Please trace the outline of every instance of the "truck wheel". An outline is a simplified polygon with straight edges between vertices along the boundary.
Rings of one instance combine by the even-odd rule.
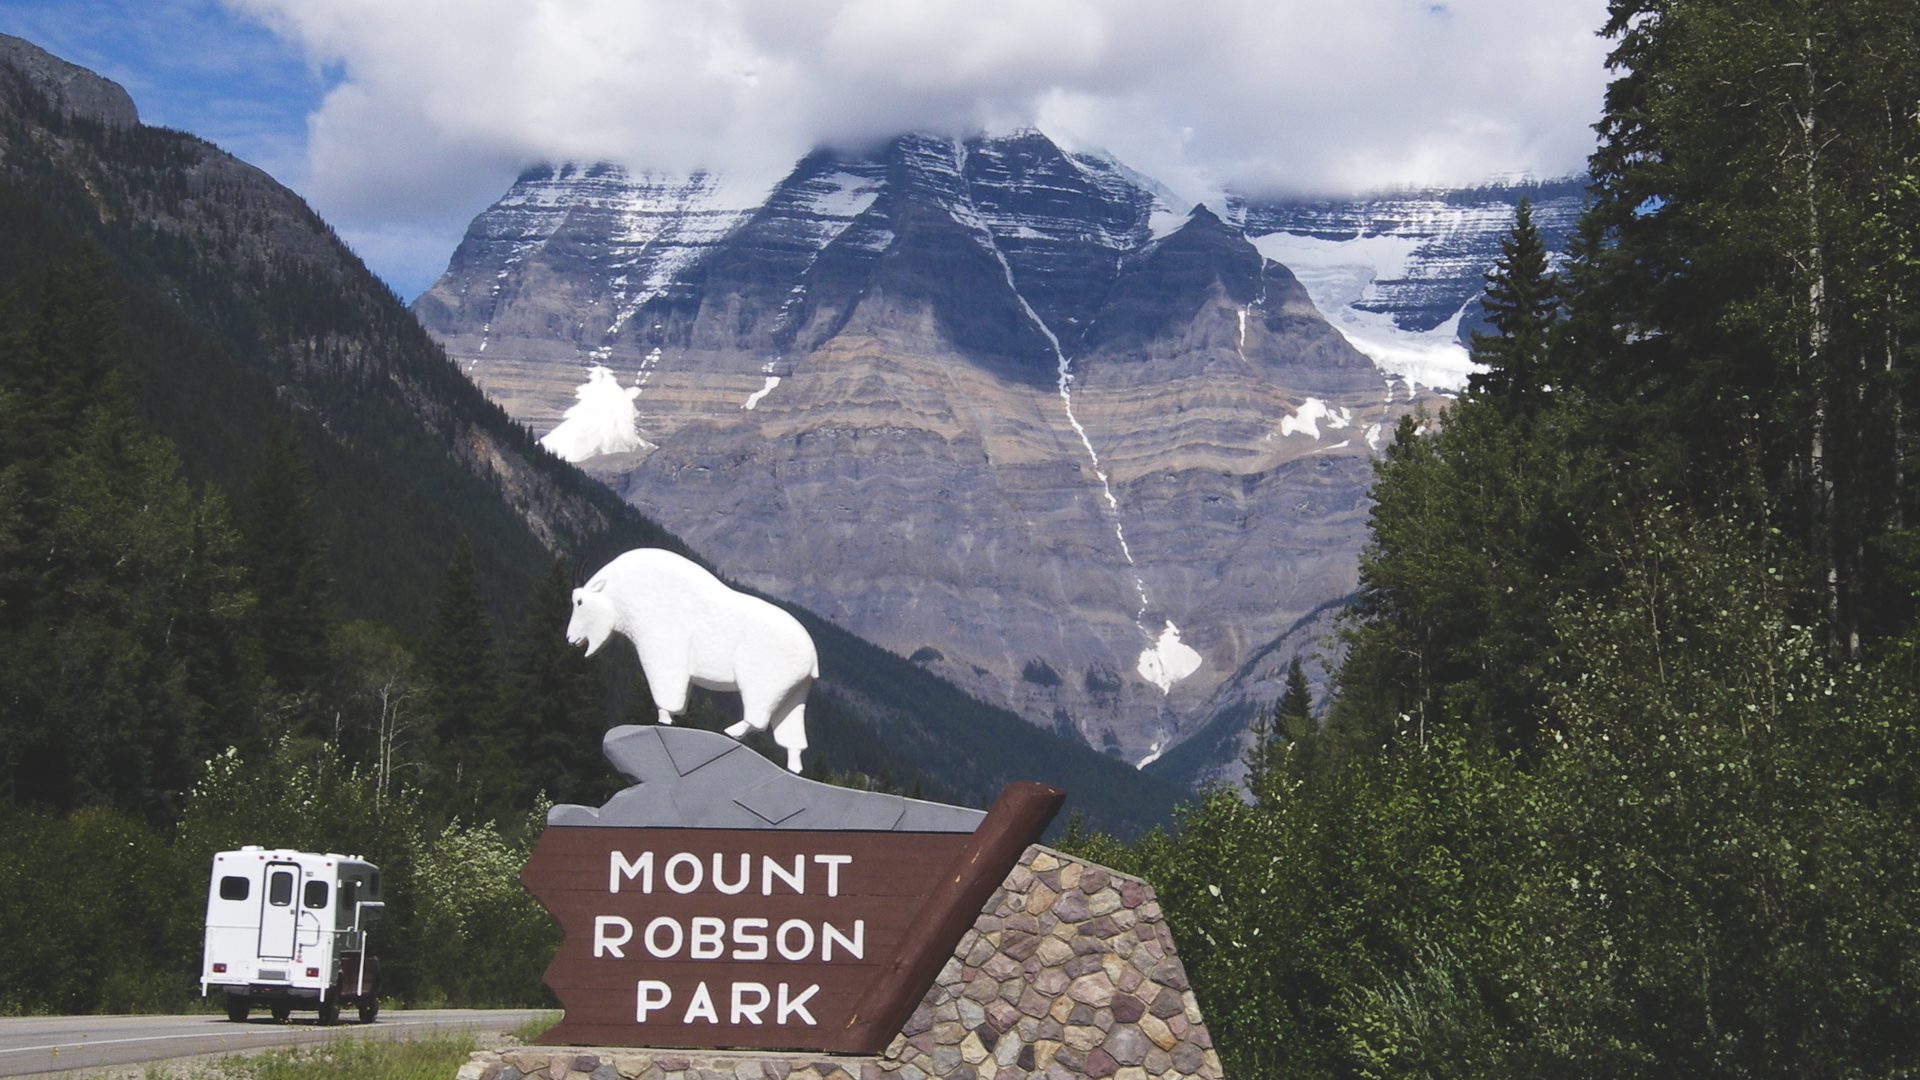
[[[370,1024],[374,1022],[379,1012],[379,1005],[377,999],[369,997],[361,1000],[358,1004],[358,1017],[361,1024]]]
[[[286,1023],[291,1016],[291,1005],[275,1003],[270,1006],[270,1014],[275,1022]]]
[[[318,1007],[318,1025],[323,1026],[333,1026],[339,1022],[341,1008],[336,1001],[323,1001]]]
[[[248,1018],[250,1007],[248,1000],[243,996],[228,994],[226,998],[226,1015],[230,1022],[245,1022]]]

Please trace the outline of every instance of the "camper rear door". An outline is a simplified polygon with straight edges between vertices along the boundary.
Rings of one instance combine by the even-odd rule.
[[[299,865],[293,863],[275,862],[267,865],[263,890],[258,949],[258,956],[290,959],[294,956],[299,913],[297,887],[301,877]]]

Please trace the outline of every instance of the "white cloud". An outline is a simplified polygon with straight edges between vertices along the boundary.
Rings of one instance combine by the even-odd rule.
[[[1604,0],[1340,0],[712,0],[226,0],[301,46],[315,65],[337,66],[343,77],[310,119],[306,192],[348,229],[469,214],[497,195],[513,170],[534,160],[611,159],[641,167],[776,172],[816,144],[855,145],[906,130],[1002,129],[1029,122],[1078,145],[1101,146],[1186,195],[1224,182],[1247,190],[1342,191],[1413,182],[1468,183],[1501,172],[1565,173],[1582,167],[1602,93]]]

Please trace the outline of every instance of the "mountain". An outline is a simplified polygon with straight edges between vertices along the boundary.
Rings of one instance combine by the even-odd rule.
[[[1068,151],[1030,130],[1007,137],[900,136],[866,153],[815,152],[770,186],[716,176],[637,174],[607,163],[533,168],[473,223],[442,277],[412,305],[417,317],[489,396],[627,499],[755,587],[793,598],[986,699],[1131,762],[1148,763],[1212,723],[1233,730],[1183,781],[1219,774],[1272,672],[1303,649],[1354,585],[1372,457],[1401,415],[1465,381],[1406,366],[1348,327],[1355,312],[1417,337],[1442,326],[1463,363],[1457,332],[1519,196],[1539,186],[1328,204],[1247,203],[1177,208],[1167,190],[1106,156]],[[1295,271],[1277,254],[1320,252]]]
[[[30,300],[50,267],[97,255],[122,328],[116,349],[143,422],[176,444],[191,477],[231,491],[245,486],[271,429],[284,427],[298,439],[315,473],[315,517],[329,547],[329,569],[345,613],[420,633],[458,537],[468,536],[494,615],[513,622],[537,578],[556,554],[572,555],[587,570],[623,548],[652,543],[686,551],[686,545],[596,482],[541,448],[530,433],[470,382],[402,305],[299,198],[265,173],[188,134],[142,125],[124,89],[16,38],[0,37],[0,262],[0,275]],[[1177,789],[1036,729],[798,607],[820,648],[822,673],[815,697],[816,744],[827,765],[890,774],[975,803],[989,798],[1009,779],[1030,778],[1060,784],[1096,822],[1130,833],[1167,817]]]

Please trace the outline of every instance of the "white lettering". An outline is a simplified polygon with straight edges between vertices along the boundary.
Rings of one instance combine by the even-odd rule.
[[[746,853],[740,854],[740,873],[737,882],[730,885],[724,881],[722,873],[723,865],[723,855],[717,852],[713,856],[713,885],[723,894],[734,895],[743,891],[750,882],[751,874],[750,855]]]
[[[633,934],[633,927],[630,921],[622,917],[614,916],[596,916],[595,921],[593,956],[598,958],[609,952],[616,958],[625,958],[621,947],[629,941]],[[607,932],[610,928],[618,931],[618,937],[610,936]]]
[[[813,862],[827,866],[827,896],[833,897],[838,895],[838,887],[839,867],[852,863],[852,855],[815,855]]]
[[[675,956],[680,950],[684,941],[684,933],[678,921],[672,917],[661,916],[655,918],[649,923],[644,936],[645,945],[649,953],[656,958],[665,959]],[[672,942],[670,946],[663,948],[656,941],[657,931],[663,928],[671,929],[672,935]]]
[[[853,938],[850,940],[829,923],[822,922],[822,961],[831,961],[833,945],[837,941],[856,959],[864,959],[864,920],[855,920]]]
[[[733,921],[732,937],[735,944],[746,948],[736,947],[732,953],[733,960],[765,960],[768,955],[768,940],[766,934],[754,934],[746,932],[753,929],[765,930],[770,922],[764,918],[738,918]]]
[[[622,878],[631,879],[638,875],[642,881],[642,893],[650,893],[652,888],[653,855],[651,851],[643,852],[636,862],[628,862],[621,851],[615,850],[610,853],[609,886],[609,893],[619,893]]]
[[[711,1023],[717,1024],[719,1020],[707,985],[703,980],[698,985],[682,1021],[683,1024],[689,1024],[697,1018],[702,1018]]]
[[[642,980],[637,983],[637,1002],[636,1023],[646,1023],[649,1012],[662,1009],[671,1002],[672,996],[671,990],[667,983],[654,980]]]
[[[677,893],[684,894],[691,893],[700,886],[703,874],[701,863],[697,857],[691,854],[683,852],[671,857],[665,864],[663,876],[668,887]],[[692,875],[691,880],[683,884],[675,875],[675,868],[682,865],[690,867]]]
[[[790,874],[770,856],[762,856],[762,896],[771,895],[775,876],[781,878],[796,893],[805,894],[804,882],[805,855],[795,855],[793,870]]]
[[[790,961],[797,961],[806,959],[813,949],[815,938],[814,931],[809,923],[798,919],[789,919],[781,924],[776,934],[776,944],[781,956]],[[797,949],[790,949],[788,944],[789,932],[798,929],[804,936],[804,943]]]
[[[710,917],[695,917],[690,921],[691,939],[689,949],[689,959],[714,959],[720,957],[724,949],[723,940],[727,924],[722,919]]]
[[[759,1014],[765,1011],[771,1001],[772,995],[764,984],[735,982],[731,989],[730,1023],[738,1025],[743,1017],[749,1022],[757,1026],[763,1024]],[[753,1003],[746,1002],[745,995],[750,992],[758,996]]]
[[[778,1001],[776,1015],[776,1023],[785,1025],[790,1015],[798,1014],[808,1026],[816,1025],[816,1021],[809,1011],[804,1008],[804,1004],[820,990],[818,984],[812,985],[795,999],[789,1000],[789,984],[781,982],[778,986]]]

